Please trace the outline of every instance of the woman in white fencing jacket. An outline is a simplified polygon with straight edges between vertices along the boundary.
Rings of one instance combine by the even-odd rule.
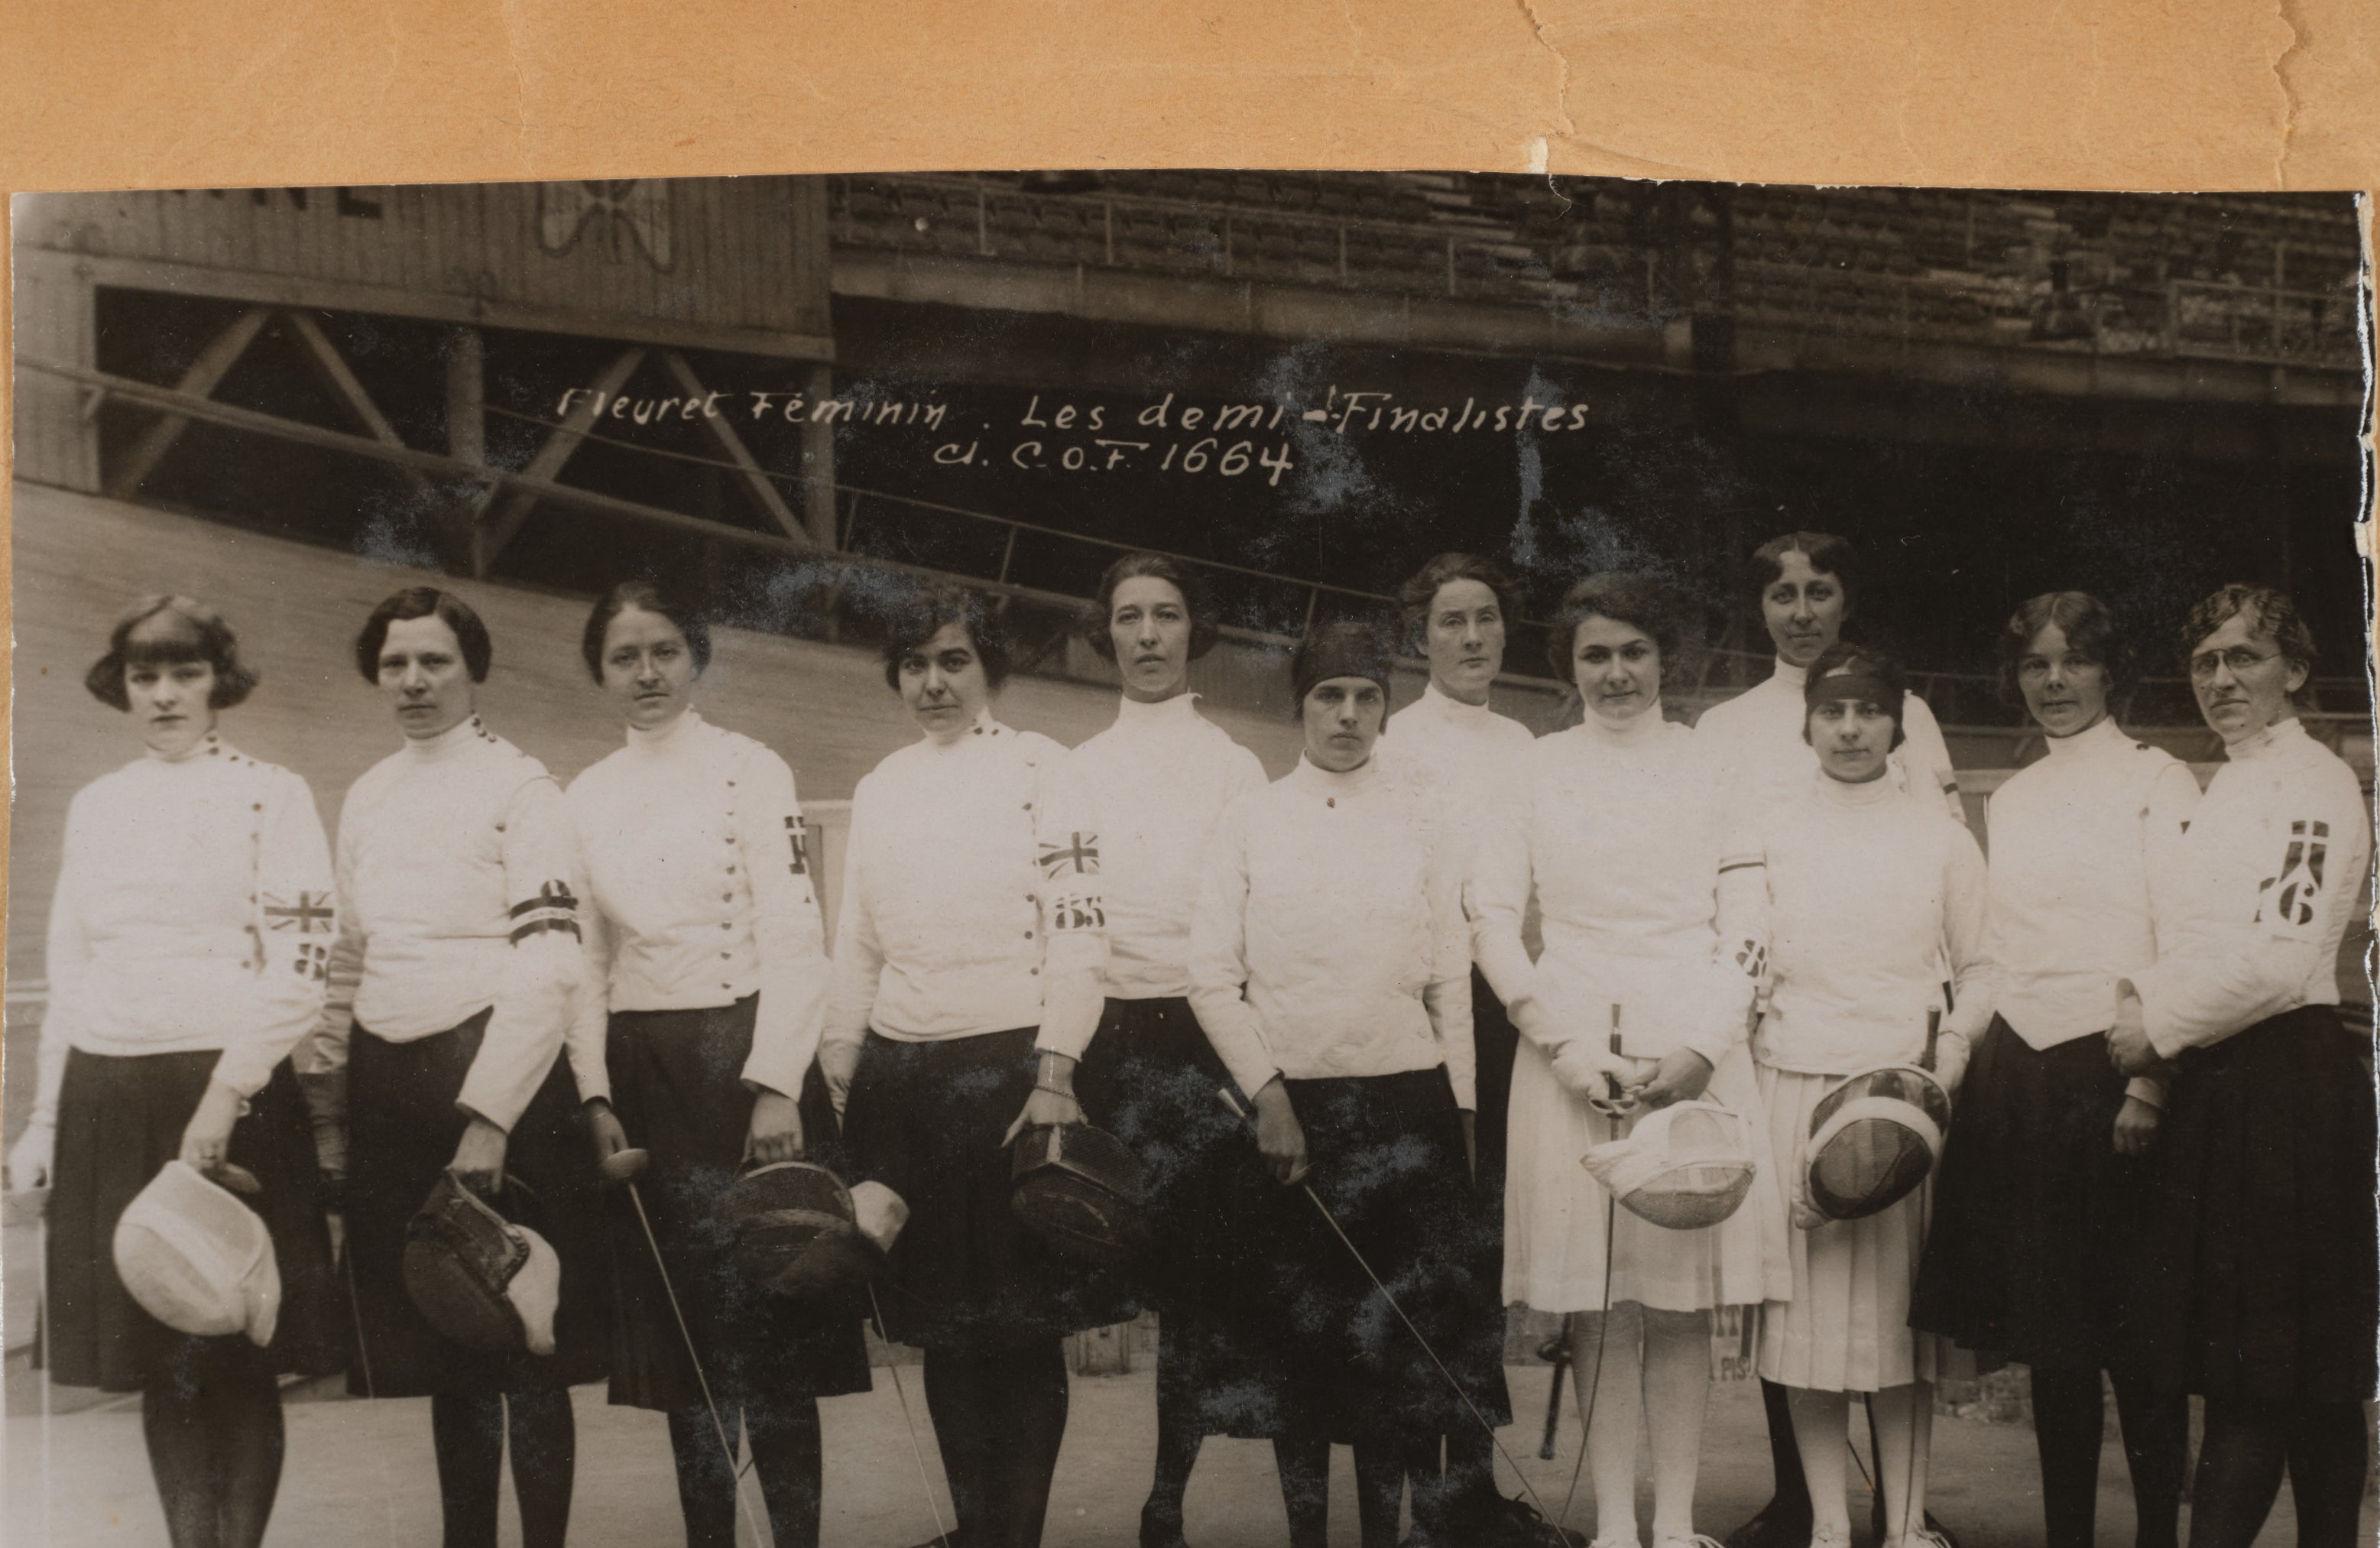
[[[1188,669],[1217,640],[1214,607],[1193,572],[1170,556],[1137,553],[1115,561],[1103,576],[1083,630],[1096,652],[1117,665],[1123,695],[1115,723],[1072,751],[1068,765],[1096,813],[1109,944],[1103,1017],[1075,1077],[1076,1091],[1142,1162],[1154,1245],[1143,1278],[1143,1299],[1160,1309],[1156,1467],[1140,1529],[1142,1548],[1181,1548],[1184,1496],[1205,1434],[1269,1434],[1264,1414],[1247,1409],[1245,1366],[1256,1353],[1240,1315],[1251,1286],[1237,1248],[1233,1201],[1257,1170],[1255,1150],[1244,1128],[1216,1098],[1230,1079],[1187,1003],[1190,920],[1204,860],[1223,807],[1267,782],[1256,756],[1196,711]]]
[[[1039,1541],[1069,1403],[1062,1335],[1133,1314],[1121,1285],[1040,1243],[1012,1212],[1010,1140],[1023,1126],[1078,1119],[1072,1073],[1100,1021],[1106,939],[1097,824],[1055,742],[993,719],[990,701],[1007,676],[1008,648],[981,596],[934,586],[897,598],[884,649],[884,676],[924,735],[864,776],[855,792],[821,1063],[841,1104],[855,1176],[889,1185],[911,1209],[879,1289],[887,1337],[923,1347],[928,1402],[966,1548],[1030,1548]]]
[[[41,1025],[35,1115],[8,1158],[11,1188],[49,1188],[43,1339],[54,1381],[142,1396],[142,1435],[175,1548],[253,1548],[264,1535],[282,1469],[284,1428],[276,1373],[321,1374],[336,1367],[339,1316],[304,1103],[286,1055],[319,1014],[333,914],[329,853],[309,788],[296,774],[241,754],[216,729],[218,712],[241,704],[257,683],[220,615],[187,596],[148,596],[119,618],[85,683],[94,698],[131,717],[144,755],[85,786],[72,799],[46,939],[49,999]],[[124,1210],[166,1164],[177,1159],[207,1173],[236,1165],[261,1184],[251,1203],[269,1227],[282,1290],[276,1328],[263,1349],[238,1333],[209,1337],[176,1332],[136,1302],[116,1272],[111,1244]]]
[[[348,1388],[354,1396],[430,1396],[447,1548],[493,1544],[507,1435],[526,1545],[557,1548],[566,1538],[576,1446],[568,1386],[602,1378],[609,1277],[597,1177],[578,1090],[601,1091],[600,1048],[577,1048],[564,1060],[582,966],[576,850],[559,786],[540,762],[485,728],[474,708],[493,653],[484,624],[458,596],[420,586],[394,593],[370,613],[355,645],[358,671],[387,697],[405,744],[355,782],[342,809],[336,843],[341,932],[331,967],[331,996],[305,1070],[343,1189],[357,1312]],[[562,1262],[552,1355],[484,1353],[441,1334],[410,1298],[404,1270],[408,1224],[445,1171],[550,1242]]]
[[[2230,585],[2199,603],[2183,630],[2192,689],[2227,752],[2183,839],[2180,917],[2155,963],[2119,980],[2110,1056],[2125,1075],[2170,1075],[2167,1114],[2154,1155],[2158,1190],[2139,1265],[2139,1359],[2160,1388],[2204,1396],[2205,1432],[2192,1491],[2192,1548],[2247,1548],[2265,1523],[2286,1466],[2296,1504],[2300,1542],[2317,1548],[2355,1542],[2369,1449],[2363,1408],[2375,1384],[2374,1115],[2367,1032],[2342,1029],[2338,1013],[2340,945],[2371,899],[2369,805],[2350,768],[2308,735],[2299,716],[2317,655],[2312,636],[2288,595],[2267,587]]]
[[[2124,735],[2111,713],[2130,687],[2130,659],[2106,604],[2082,591],[2056,591],[2027,601],[1999,636],[2003,694],[2023,704],[2047,737],[2047,756],[2011,776],[1990,799],[1989,952],[1999,971],[1995,1015],[1966,1078],[1937,1182],[1937,1213],[1914,1296],[1915,1325],[2029,1366],[2049,1548],[2091,1548],[2103,1432],[2102,1371],[2111,1367],[2135,1496],[2138,1548],[2173,1548],[2187,1444],[2186,1401],[2153,1389],[2124,1349],[2134,1310],[2126,1272],[2137,1258],[2163,1082],[2120,1077],[2106,1056],[2120,974],[2150,966],[2178,926],[2185,834],[2200,798],[2195,777],[2172,755]]]
[[[1469,1020],[1470,941],[1461,905],[1463,857],[1428,792],[1393,780],[1371,757],[1386,710],[1391,655],[1384,636],[1366,624],[1342,620],[1315,629],[1293,655],[1292,680],[1305,735],[1305,752],[1293,774],[1231,804],[1216,836],[1193,923],[1190,1002],[1239,1089],[1254,1095],[1259,1148],[1281,1184],[1308,1183],[1433,1347],[1451,1348],[1484,1314],[1480,1283],[1467,1264],[1473,1058]],[[1275,1445],[1293,1548],[1318,1548],[1327,1535],[1329,1446],[1354,1445],[1365,1548],[1394,1545],[1405,1476],[1432,1472],[1439,1437],[1475,1420],[1312,1203],[1282,1191],[1247,1228],[1266,1239],[1268,1291],[1285,1323],[1275,1379],[1281,1417]]]
[[[808,1310],[740,1279],[720,1247],[714,1210],[742,1164],[833,1157],[840,1146],[823,1080],[811,1078],[830,973],[792,770],[765,745],[709,723],[690,703],[711,654],[707,618],[686,599],[643,580],[614,585],[590,611],[580,643],[589,672],[625,714],[626,744],[578,775],[565,797],[589,885],[581,918],[591,976],[579,1004],[580,1043],[604,1046],[608,1094],[588,1093],[599,1153],[635,1145],[650,1156],[638,1188],[671,1278],[665,1281],[625,1190],[612,1201],[611,1228],[616,1297],[611,1344],[611,1400],[666,1413],[689,1548],[734,1548],[736,1481],[685,1343],[691,1336],[729,1441],[747,1437],[776,1542],[790,1548],[815,1548],[820,1537],[822,1457],[817,1397],[868,1390],[871,1380],[856,1308]]]
[[[1693,1504],[1710,1377],[1713,1310],[1785,1298],[1791,1292],[1784,1220],[1745,1031],[1758,962],[1750,944],[1718,934],[1721,795],[1693,731],[1662,716],[1662,677],[1678,664],[1682,636],[1674,602],[1648,579],[1607,573],[1572,586],[1555,620],[1548,656],[1575,683],[1586,713],[1581,724],[1534,743],[1524,762],[1524,793],[1513,811],[1489,826],[1475,872],[1477,957],[1524,1039],[1514,1067],[1503,1297],[1548,1311],[1572,1312],[1572,1363],[1589,1428],[1599,1542],[1633,1543],[1639,1412],[1651,1434],[1655,1548],[1692,1548]],[[1620,1209],[1579,1161],[1588,1149],[1628,1134],[1646,1112],[1706,1095],[1749,1119],[1756,1140],[1754,1191],[1725,1222],[1694,1230],[1668,1229]],[[1533,895],[1542,909],[1545,952],[1533,963],[1523,940],[1523,920]]]
[[[1764,865],[1730,871],[1722,886],[1720,934],[1766,950],[1770,989],[1755,1051],[1779,1174],[1795,1192],[1790,1297],[1763,1306],[1758,1359],[1762,1379],[1786,1388],[1814,1519],[1812,1543],[1849,1544],[1844,1436],[1848,1395],[1868,1394],[1877,1437],[1887,1548],[1940,1539],[1922,1524],[1937,1349],[1936,1337],[1909,1328],[1910,1290],[1925,1233],[1930,1183],[1863,1217],[1824,1219],[1814,1209],[1809,1178],[1814,1113],[1841,1079],[1880,1067],[1918,1063],[1938,1018],[1937,1081],[1955,1092],[1972,1045],[1992,1016],[1992,970],[1985,939],[1985,867],[1973,836],[1937,805],[1933,791],[1904,791],[1888,776],[1888,754],[1900,740],[1904,689],[1899,666],[1878,652],[1841,643],[1813,663],[1804,689],[1807,736],[1821,765],[1799,798],[1769,807],[1745,856],[1756,852]]]

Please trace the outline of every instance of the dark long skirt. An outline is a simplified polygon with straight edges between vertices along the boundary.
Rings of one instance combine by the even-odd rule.
[[[1137,1315],[1126,1275],[1096,1272],[1047,1248],[1023,1226],[1010,1208],[1011,1156],[1002,1140],[1035,1084],[1035,1027],[933,1042],[903,1042],[868,1031],[846,1103],[844,1135],[856,1179],[881,1180],[907,1201],[911,1213],[878,1287],[889,1337],[900,1342],[969,1354],[997,1352]]]
[[[1469,1222],[1474,1213],[1458,1109],[1445,1070],[1440,1067],[1424,1071],[1285,1082],[1313,1160],[1308,1184],[1423,1337],[1440,1353],[1458,1348],[1488,1313],[1470,1262]],[[1288,1323],[1276,1381],[1287,1432],[1344,1444],[1411,1448],[1473,1423],[1466,1408],[1337,1233],[1298,1189],[1281,1189],[1269,1223],[1267,1285]]]
[[[1979,1044],[1963,1085],[1936,1181],[1935,1214],[1913,1293],[1912,1325],[2032,1366],[2096,1371],[2121,1363],[2133,1345],[2130,1281],[2151,1198],[2151,1157],[2126,1157],[2114,1150],[2113,1132],[2128,1082],[2110,1067],[2105,1036],[2088,1035],[2037,1052],[1997,1017]]]
[[[1442,1351],[1485,1417],[1499,1427],[1512,1421],[1504,1362],[1506,1323],[1503,1299],[1505,1189],[1511,1089],[1519,1035],[1484,976],[1475,966],[1471,976],[1475,1051],[1476,1181],[1471,1184],[1473,1249],[1469,1262],[1484,1312],[1453,1351]]]
[[[2380,1322],[2380,1274],[2375,1274],[2375,1120],[2368,1044],[2341,1030],[2334,1007],[2310,1005],[2271,1018],[2220,1043],[2181,1054],[2155,1155],[2158,1190],[2143,1245],[2136,1318],[2143,1371],[2162,1388],[2226,1398],[2283,1402],[2356,1402],[2374,1396],[2375,1322]]]
[[[68,1054],[61,1091],[52,1191],[47,1206],[47,1345],[54,1380],[63,1384],[131,1393],[164,1367],[190,1368],[200,1346],[249,1343],[243,1334],[205,1339],[178,1333],[152,1318],[134,1301],[114,1268],[113,1237],[123,1210],[180,1150],[182,1137],[221,1056],[217,1050],[117,1057],[76,1050]],[[310,1127],[292,1067],[284,1060],[233,1127],[226,1157],[256,1176],[262,1191],[244,1201],[264,1219],[273,1239],[283,1290],[273,1340],[261,1355],[281,1374],[321,1375],[337,1369],[343,1355],[341,1322]]]
[[[718,1008],[613,1013],[606,1049],[613,1103],[631,1144],[644,1148],[651,1159],[637,1186],[671,1276],[665,1286],[626,1188],[612,1189],[608,1220],[615,1292],[611,1328],[611,1403],[674,1412],[698,1407],[703,1396],[668,1296],[673,1286],[714,1398],[722,1404],[806,1398],[869,1390],[870,1373],[861,1324],[866,1297],[828,1312],[806,1309],[749,1283],[727,1265],[713,1213],[740,1167],[755,1098],[739,1078],[751,1048],[758,995]],[[807,1157],[839,1171],[837,1128],[822,1079],[813,1068],[799,1098]]]
[[[1222,1104],[1218,1092],[1237,1090],[1184,998],[1109,999],[1099,1029],[1075,1076],[1087,1120],[1115,1134],[1141,1161],[1149,1205],[1152,1249],[1137,1277],[1141,1300],[1160,1310],[1159,1390],[1196,1416],[1203,1433],[1264,1439],[1279,1430],[1273,1409],[1259,1402],[1264,1371],[1278,1347],[1279,1318],[1264,1304],[1248,1223],[1260,1212],[1279,1207],[1249,1126]]]
[[[563,1267],[553,1356],[491,1355],[449,1340],[423,1320],[405,1287],[402,1264],[407,1225],[450,1162],[468,1121],[455,1104],[483,1037],[491,1011],[483,1010],[455,1028],[409,1042],[384,1042],[358,1022],[352,1030],[349,1058],[349,1168],[346,1214],[360,1344],[349,1364],[349,1392],[358,1396],[403,1396],[553,1390],[603,1379],[606,1364],[610,1263],[591,1142],[565,1058],[559,1057],[509,1135],[505,1173],[522,1185],[496,1201],[506,1217],[539,1232],[553,1248]]]

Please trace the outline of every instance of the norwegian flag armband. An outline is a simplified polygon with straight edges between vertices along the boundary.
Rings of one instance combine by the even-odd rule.
[[[518,945],[544,932],[566,933],[574,939],[582,938],[577,913],[577,901],[565,884],[556,879],[542,883],[537,895],[514,905],[510,910],[512,944]]]

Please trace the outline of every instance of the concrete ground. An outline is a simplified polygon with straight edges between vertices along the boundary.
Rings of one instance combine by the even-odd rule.
[[[268,1543],[295,1548],[434,1544],[440,1536],[426,1398],[366,1403],[298,1390],[288,1407],[288,1460]],[[6,1542],[150,1548],[166,1541],[141,1446],[138,1397],[55,1404],[45,1430],[37,1381],[19,1359],[9,1361],[5,1518]],[[1078,1377],[1045,1542],[1051,1548],[1133,1544],[1153,1452],[1153,1375],[1145,1368],[1126,1376]],[[822,1404],[828,1448],[826,1542],[838,1548],[907,1548],[932,1531],[891,1368],[877,1368],[875,1390]],[[576,1393],[580,1446],[571,1542],[583,1548],[645,1548],[681,1541],[666,1435],[658,1415],[607,1407],[600,1386]],[[1968,1548],[2028,1548],[2041,1540],[2037,1479],[2029,1428],[1944,1417],[1936,1420],[1933,1504]],[[1187,1534],[1195,1548],[1281,1548],[1287,1536],[1269,1446],[1259,1442],[1209,1442],[1187,1498]],[[1757,1385],[1743,1382],[1715,1387],[1696,1508],[1700,1530],[1722,1535],[1766,1498],[1770,1478]],[[1558,1511],[1579,1451],[1575,1411],[1566,1406],[1558,1457],[1546,1462],[1536,1456],[1549,1369],[1525,1364],[1510,1371],[1516,1408],[1524,1418],[1501,1436],[1551,1511]],[[2112,1446],[2103,1465],[2100,1542],[2129,1544],[2133,1522],[2119,1455]],[[1334,1454],[1333,1544],[1356,1542],[1351,1467],[1344,1449]],[[2295,1541],[2286,1489],[2259,1548],[2279,1548]],[[929,1431],[923,1432],[924,1460],[940,1510],[949,1509]],[[911,1411],[925,1425],[917,1368],[899,1370]],[[1592,1499],[1583,1485],[1570,1522],[1594,1530]],[[1864,1499],[1854,1504],[1855,1541],[1867,1543]],[[1649,1523],[1649,1485],[1640,1484],[1639,1519]],[[519,1542],[507,1499],[504,1542]],[[1521,1493],[1508,1470],[1499,1469],[1508,1493]],[[2362,1541],[2374,1541],[2369,1505]]]

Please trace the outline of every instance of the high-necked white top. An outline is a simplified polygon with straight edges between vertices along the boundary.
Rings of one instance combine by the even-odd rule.
[[[2014,774],[1991,797],[1988,809],[1990,954],[1998,969],[1997,1012],[2027,1045],[2039,1051],[2108,1030],[2115,1018],[2118,978],[2156,961],[2159,940],[2172,936],[2178,925],[2183,840],[2200,801],[2199,786],[2187,766],[2161,749],[2132,739],[2109,719],[2069,737],[2048,738],[2046,757]],[[2156,1082],[2135,1081],[2132,1093],[2156,1102]]]
[[[68,1049],[116,1057],[221,1050],[212,1076],[245,1096],[257,1092],[320,1013],[334,912],[330,854],[309,787],[292,772],[246,756],[212,732],[184,756],[148,753],[83,786],[68,806],[62,868],[51,905],[46,946],[49,996],[41,1029],[35,1120],[54,1123]]]
[[[2207,787],[2181,846],[2179,917],[2169,937],[2161,934],[2157,964],[2128,975],[2143,998],[2145,1030],[2158,1052],[2169,1058],[2191,1047],[2210,1045],[2300,1006],[2338,1004],[2337,955],[2352,919],[2371,906],[2371,833],[2367,805],[2353,771],[2290,718],[2226,749],[2228,760]]]
[[[1806,668],[1778,658],[1771,676],[1737,697],[1713,705],[1701,714],[1695,727],[1732,798],[1746,802],[1746,811],[1799,798],[1820,768],[1816,752],[1804,738]],[[1939,727],[1925,701],[1910,692],[1903,701],[1903,744],[1890,754],[1888,778],[1908,790],[1926,792],[1941,809],[1963,822],[1955,773]]]
[[[1194,695],[1186,692],[1153,704],[1123,698],[1114,725],[1073,750],[1067,762],[1097,812],[1109,946],[1103,990],[1111,998],[1146,999],[1186,996],[1191,920],[1208,843],[1228,802],[1268,783],[1257,757],[1196,712]]]
[[[1302,757],[1293,773],[1227,807],[1213,844],[1193,923],[1190,1002],[1199,1022],[1236,1082],[1251,1096],[1278,1074],[1293,1079],[1377,1076],[1445,1067],[1460,1107],[1475,1107],[1469,932],[1462,909],[1463,858],[1434,795],[1390,776],[1371,761],[1348,773],[1327,772]]]
[[[1721,948],[1717,924],[1718,884],[1722,855],[1720,791],[1695,733],[1653,711],[1614,727],[1594,718],[1530,744],[1521,763],[1522,798],[1483,835],[1473,882],[1475,953],[1485,975],[1508,1007],[1535,1001],[1543,1015],[1515,1018],[1551,1047],[1583,1034],[1603,1047],[1617,1018],[1623,1054],[1658,1059],[1683,1046],[1715,1065],[1743,1037],[1754,987],[1751,958]],[[1522,935],[1523,917],[1533,892],[1542,911],[1544,953],[1532,964]]]
[[[1390,775],[1435,789],[1442,798],[1448,822],[1475,843],[1477,835],[1524,792],[1525,759],[1536,737],[1526,726],[1485,704],[1471,705],[1447,695],[1432,680],[1418,699],[1389,717],[1375,754]]]
[[[580,1035],[601,1046],[604,1012],[717,1008],[759,993],[751,1051],[740,1073],[746,1084],[797,1099],[820,1037],[830,973],[794,774],[783,759],[753,738],[713,725],[689,708],[656,732],[628,726],[625,745],[579,774],[565,793],[593,904],[583,915],[591,982],[579,1004]]]
[[[1976,1042],[1993,1016],[1993,971],[1985,932],[1987,897],[1985,861],[1973,835],[1928,796],[1903,791],[1888,778],[1849,784],[1814,774],[1797,798],[1768,809],[1761,835],[1766,886],[1726,892],[1726,937],[1766,938],[1769,989],[1755,1053],[1763,1063],[1795,1073],[1840,1076],[1888,1063],[1914,1063],[1924,1051],[1929,1012],[1945,1011],[1941,1030]],[[1738,923],[1732,917],[1740,907],[1754,917]],[[1949,985],[1956,1006],[1945,1007],[1945,985]]]
[[[1108,946],[1098,817],[1066,763],[1066,750],[1044,735],[1010,729],[986,714],[971,731],[944,745],[927,737],[892,753],[859,782],[853,798],[825,1040],[856,1044],[869,1029],[895,1042],[929,1042],[1038,1026],[1037,1046],[1079,1058],[1096,1030],[1105,1003],[1100,982]]]
[[[408,741],[355,782],[343,805],[336,847],[342,933],[332,963],[330,998],[301,1073],[345,1067],[350,1020],[388,1042],[412,1042],[450,1030],[485,1008],[493,1011],[456,1103],[508,1130],[536,1093],[570,1033],[582,970],[577,850],[560,787],[540,762],[488,730],[475,714],[435,737]],[[601,1044],[589,1054],[573,1042],[572,1070],[584,1082],[601,1069]]]

